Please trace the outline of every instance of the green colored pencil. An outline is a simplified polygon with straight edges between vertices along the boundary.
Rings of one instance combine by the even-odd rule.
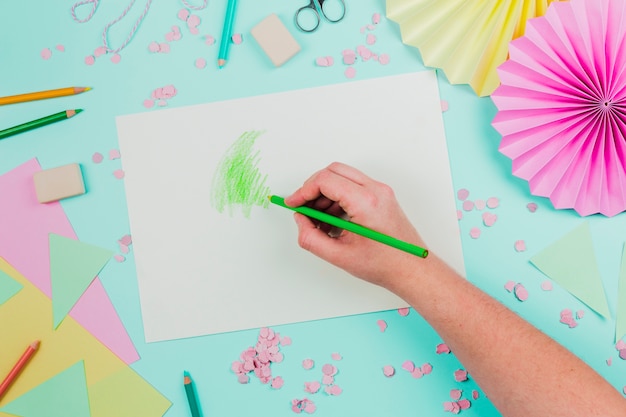
[[[202,413],[201,413],[196,393],[194,384],[188,371],[184,371],[184,386],[192,417],[202,417]]]
[[[0,139],[1,139],[33,129],[47,125],[59,121],[68,119],[81,112],[82,112],[82,109],[76,109],[74,110],[67,110],[63,111],[38,119],[5,129],[0,131]]]
[[[428,254],[428,250],[412,244],[397,239],[355,223],[314,209],[306,206],[292,207],[287,206],[284,202],[284,198],[273,195],[268,197],[270,201],[275,204],[297,212],[309,217],[316,219],[324,223],[331,225],[379,242],[422,258],[426,258]]]

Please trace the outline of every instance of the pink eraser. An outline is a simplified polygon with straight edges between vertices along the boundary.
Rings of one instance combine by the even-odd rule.
[[[264,19],[250,30],[252,35],[275,66],[278,67],[282,65],[300,51],[300,46],[276,14],[271,14]]]
[[[36,172],[33,176],[34,185],[37,198],[40,203],[47,203],[78,195],[85,194],[85,189],[80,166],[75,163]]]

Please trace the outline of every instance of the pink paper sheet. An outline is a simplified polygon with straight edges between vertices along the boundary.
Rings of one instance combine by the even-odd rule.
[[[60,203],[41,204],[37,201],[32,180],[33,174],[41,169],[37,159],[32,159],[0,177],[0,255],[45,294],[51,298],[49,247],[48,234],[53,233],[67,237],[78,239]],[[135,362],[140,357],[98,277],[96,278],[70,312],[71,316],[95,337],[127,364]]]

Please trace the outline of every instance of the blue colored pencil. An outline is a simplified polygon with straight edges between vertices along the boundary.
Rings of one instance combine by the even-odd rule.
[[[192,417],[202,417],[194,385],[189,372],[184,370],[184,386]]]
[[[221,68],[227,63],[229,50],[232,34],[234,21],[235,11],[237,3],[237,0],[228,0],[228,3],[224,23],[218,57],[218,67]]]

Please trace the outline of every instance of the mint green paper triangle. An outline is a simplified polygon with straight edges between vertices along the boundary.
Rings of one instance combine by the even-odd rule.
[[[593,247],[589,223],[585,222],[542,251],[530,260],[538,269],[603,317],[610,318],[609,310]]]
[[[114,252],[55,234],[49,234],[50,267],[54,328],[58,326],[109,260]]]
[[[0,411],[22,417],[90,417],[90,411],[84,366],[83,360],[75,364],[29,391],[2,407]]]
[[[624,245],[622,255],[619,277],[617,304],[616,331],[616,341],[620,340],[626,333],[626,245]]]
[[[7,301],[16,294],[23,288],[22,284],[16,281],[3,271],[0,271],[0,305],[4,304]]]

